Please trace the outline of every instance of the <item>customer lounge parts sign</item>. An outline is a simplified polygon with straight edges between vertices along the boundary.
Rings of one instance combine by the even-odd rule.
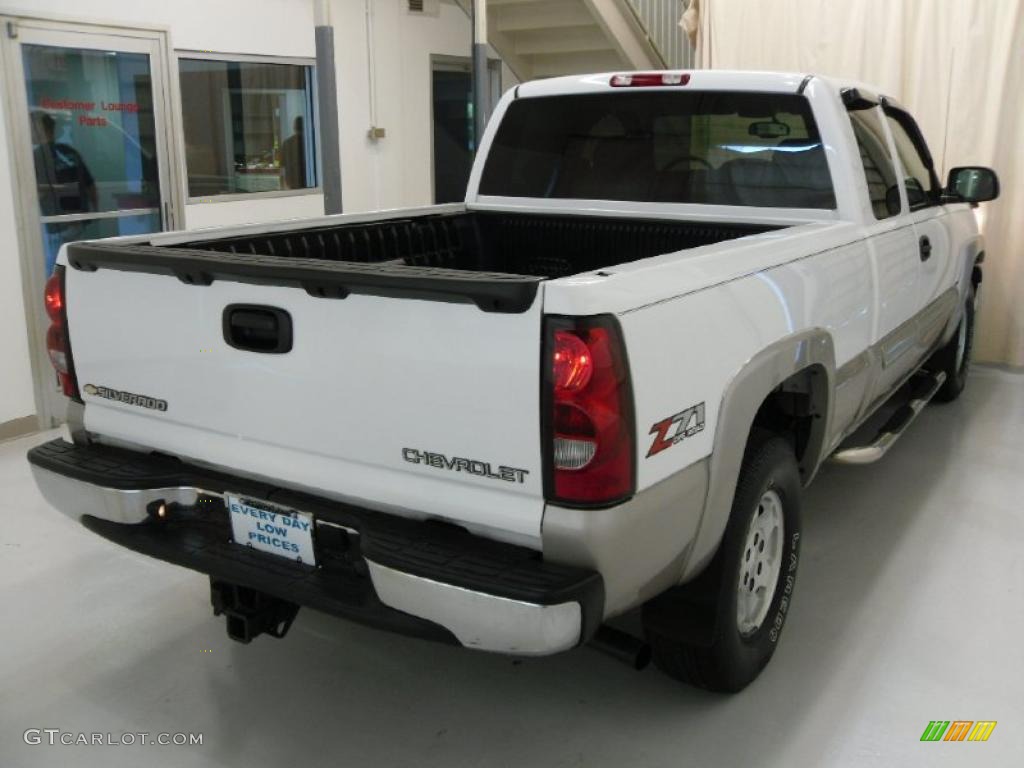
[[[101,112],[115,113],[138,113],[140,108],[137,102],[104,102],[84,101],[65,98],[56,99],[49,97],[42,97],[39,106],[43,109],[50,111],[59,111],[77,113],[75,120],[79,125],[89,127],[104,127],[109,124],[106,116],[93,114],[97,109]]]

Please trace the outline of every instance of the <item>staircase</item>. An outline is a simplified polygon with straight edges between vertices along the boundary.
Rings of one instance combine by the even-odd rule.
[[[685,68],[692,67],[692,52],[678,23],[685,6],[680,0],[487,0],[488,40],[520,80],[614,70]],[[463,9],[470,14],[471,0],[456,0]]]

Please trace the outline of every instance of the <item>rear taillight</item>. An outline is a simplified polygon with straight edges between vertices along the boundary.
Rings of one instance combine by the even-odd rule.
[[[669,86],[683,86],[689,84],[691,74],[679,72],[639,72],[633,73],[614,74],[608,83],[613,87],[646,87]]]
[[[548,317],[545,323],[544,363],[545,367],[544,390],[545,496],[551,501],[578,506],[607,506],[631,497],[635,488],[635,460],[633,404],[627,360],[618,323],[611,314],[584,318]]]
[[[46,347],[51,362],[57,374],[62,391],[68,397],[79,400],[79,392],[75,376],[67,325],[65,286],[65,268],[58,265],[46,284],[44,298],[45,308],[51,323],[46,335]]]

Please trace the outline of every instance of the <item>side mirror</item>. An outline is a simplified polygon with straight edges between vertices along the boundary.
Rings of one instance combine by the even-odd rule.
[[[960,202],[977,203],[996,199],[1000,192],[999,181],[995,171],[987,167],[973,166],[957,167],[950,170],[944,196],[945,202]]]

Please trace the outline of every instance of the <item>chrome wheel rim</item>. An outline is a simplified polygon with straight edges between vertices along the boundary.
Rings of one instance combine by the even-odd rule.
[[[966,314],[961,321],[959,328],[958,335],[957,350],[956,357],[955,370],[958,371],[962,368],[965,358],[967,343],[967,319]]]
[[[784,531],[784,524],[782,500],[774,489],[768,489],[761,497],[748,525],[740,565],[740,573],[737,586],[737,624],[741,636],[747,637],[758,631],[764,622],[773,600],[781,567]]]

